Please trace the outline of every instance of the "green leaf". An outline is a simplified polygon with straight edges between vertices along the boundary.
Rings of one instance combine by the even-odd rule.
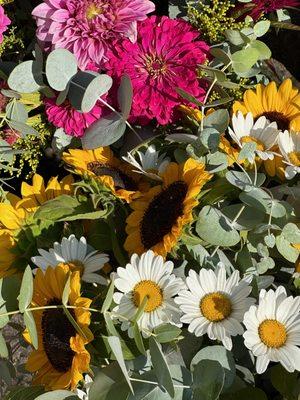
[[[205,206],[199,214],[198,219],[196,226],[196,230],[198,234],[201,238],[207,242],[212,245],[220,246],[224,246],[228,247],[236,245],[240,240],[240,236],[238,232],[231,226],[227,218],[218,210],[213,207],[209,206]]]
[[[112,85],[112,78],[105,74],[98,74],[93,72],[89,72],[79,71],[72,79],[70,83],[69,91],[68,96],[74,108],[84,113],[90,112],[101,97],[103,95],[108,92]]]
[[[20,292],[20,283],[21,285],[20,278],[16,275],[0,279],[0,314],[4,314],[8,312],[18,310],[18,303],[16,294]],[[4,327],[9,321],[9,316],[0,316],[0,329]]]
[[[214,128],[205,128],[201,133],[199,139],[201,142],[205,147],[213,152],[217,151],[219,146],[220,140],[220,133]]]
[[[288,223],[283,227],[283,231],[282,232],[286,240],[293,244],[299,244],[300,242],[300,230],[297,225],[292,223]]]
[[[249,207],[245,207],[241,213],[240,212],[244,204],[233,204],[225,207],[220,210],[230,221],[236,220],[233,224],[233,228],[237,230],[250,230],[254,228],[263,221],[265,217],[265,213],[248,206]],[[239,214],[238,218],[235,217]]]
[[[137,322],[141,317],[144,312],[145,309],[148,301],[148,297],[146,296],[145,296],[142,301],[138,308],[138,309],[135,315],[134,314],[133,322]]]
[[[170,324],[163,324],[154,329],[154,332],[156,340],[160,343],[167,343],[172,341],[176,339],[182,333],[181,329],[174,325]]]
[[[235,52],[232,56],[232,64],[234,71],[238,74],[242,74],[248,72],[254,64],[258,61],[260,57],[260,53],[259,52],[256,48],[252,47],[249,47],[242,50]]]
[[[10,388],[9,392],[10,393],[6,395],[5,400],[36,400],[37,396],[38,396],[42,393],[44,393],[44,388],[41,386],[35,386],[27,387],[19,386],[21,387],[16,387]]]
[[[38,349],[38,337],[37,330],[34,318],[32,312],[28,311],[25,311],[24,314],[24,322],[27,329],[29,333],[33,347],[36,349]]]
[[[62,304],[65,306],[67,306],[69,299],[69,297],[71,289],[71,274],[69,274],[68,278],[65,285],[62,296]]]
[[[97,372],[93,383],[90,388],[89,393],[89,400],[127,400],[129,392],[128,386],[125,380],[122,372],[119,366],[115,361],[106,367],[101,369]]]
[[[266,400],[268,399],[266,395],[263,390],[253,387],[249,387],[243,388],[233,393],[226,394],[222,395],[222,400],[241,400],[239,399],[246,400]]]
[[[24,123],[17,121],[13,120],[9,120],[8,122],[7,120],[8,125],[14,130],[18,131],[22,136],[23,137],[27,136],[25,135],[30,135],[39,136],[39,132],[32,127]]]
[[[191,371],[193,372],[195,367],[200,361],[205,360],[213,360],[218,362],[223,368],[225,372],[224,388],[229,388],[232,384],[235,378],[236,374],[235,362],[232,353],[227,350],[222,346],[209,346],[202,349],[195,355],[191,362]]]
[[[114,280],[113,277],[107,293],[100,312],[104,314],[107,310],[108,311],[111,305],[113,300],[114,288]]]
[[[222,171],[228,167],[228,162],[227,155],[222,152],[219,151],[205,155],[205,162],[207,171],[214,173]]]
[[[125,363],[122,351],[121,343],[119,337],[114,336],[110,336],[109,338],[108,336],[108,342],[115,357],[121,369],[129,387],[132,393],[134,394],[133,389],[128,372]]]
[[[222,105],[226,104],[232,101],[234,99],[231,97],[224,97],[224,98],[217,100],[214,101],[206,104],[205,107],[205,108],[212,107],[212,108],[214,107],[218,107]]]
[[[243,171],[237,171],[231,170],[226,173],[226,179],[233,185],[237,187],[246,192],[250,191],[255,187],[261,187],[264,182],[266,178],[266,175],[262,173],[258,173],[257,176],[257,181],[255,186],[254,184],[255,178],[255,174],[251,172],[249,172],[247,176]]]
[[[219,109],[210,114],[204,118],[203,125],[204,123],[204,128],[213,128],[217,130],[218,132],[223,133],[225,132],[229,124],[230,119],[228,110],[226,109]]]
[[[134,340],[136,345],[138,349],[141,353],[142,354],[146,355],[146,352],[143,339],[141,335],[139,327],[136,321],[133,325]]]
[[[167,362],[163,353],[160,346],[153,337],[150,337],[149,342],[149,346],[151,358],[152,363],[155,374],[160,385],[165,388],[169,395],[173,398],[175,394],[174,386],[170,371]]]
[[[241,193],[239,197],[242,202],[254,208],[271,215],[275,218],[280,218],[286,215],[286,209],[282,203],[277,200],[271,198],[271,197],[267,192],[260,188],[254,188],[250,191]]]
[[[27,309],[30,304],[32,300],[33,292],[33,278],[32,271],[30,266],[27,266],[24,273],[21,285],[20,292],[19,297],[18,295],[19,305],[19,309],[22,314],[26,309]]]
[[[270,257],[266,257],[262,259],[258,262],[256,267],[259,274],[265,274],[269,269],[273,269],[275,267],[275,263],[273,259]]]
[[[176,88],[177,93],[183,98],[196,105],[200,108],[203,106],[203,103],[202,103],[193,96],[187,92],[180,88]]]
[[[253,162],[255,157],[255,152],[257,147],[256,143],[252,142],[250,142],[245,144],[244,144],[239,154],[238,159],[240,161],[242,161],[246,159],[250,161],[251,162]]]
[[[4,338],[0,330],[0,357],[4,358],[8,358],[9,354],[7,346]]]
[[[21,93],[32,93],[39,90],[41,85],[43,85],[43,81],[40,69],[38,63],[34,61],[25,61],[15,67],[11,73],[8,79],[8,84],[11,89]]]
[[[264,20],[256,23],[253,28],[254,30],[254,34],[258,37],[264,36],[268,31],[271,25],[271,22],[268,20]]]
[[[276,245],[277,249],[282,256],[287,260],[292,263],[296,262],[299,256],[300,252],[295,247],[291,246],[290,241],[286,240],[283,234],[280,234],[280,235],[276,237]]]
[[[264,42],[257,40],[251,42],[251,48],[256,49],[259,53],[259,60],[267,60],[271,58],[272,54],[271,50],[269,48]]]
[[[28,113],[23,103],[12,101],[14,102],[10,102],[6,108],[6,117],[10,120],[14,120],[18,122],[26,123],[26,122],[28,118]]]
[[[227,30],[226,29],[225,34],[226,37],[233,45],[238,46],[243,45],[245,42],[243,37],[239,31],[237,30],[229,30],[231,29]]]
[[[70,80],[76,73],[78,68],[77,63],[77,59],[73,53],[66,49],[58,48],[60,49],[53,50],[49,55],[46,62],[46,74],[49,85],[55,90],[60,91],[64,91],[66,88]]]
[[[104,117],[97,121],[89,127],[86,131],[84,137],[80,140],[82,140],[82,145],[84,149],[94,149],[103,146],[108,146],[116,142],[122,137],[125,132],[126,128],[126,121],[115,113],[113,113],[105,117]]]
[[[219,69],[214,68],[204,65],[199,65],[199,68],[203,69],[206,73],[206,75],[214,79],[217,79],[218,82],[222,82],[226,80],[226,75],[223,71],[217,70]],[[207,107],[207,105],[204,106]]]
[[[221,393],[224,385],[225,379],[225,372],[220,363],[216,361],[212,360],[202,360],[196,365],[194,365],[193,374],[193,400],[218,400]]]
[[[34,400],[78,400],[79,398],[73,392],[66,390],[56,390],[49,392],[40,395]]]
[[[231,61],[231,60],[228,54],[223,50],[219,48],[214,47],[210,49],[210,53],[216,58],[219,60],[225,65],[229,64]]]
[[[131,109],[132,105],[133,95],[133,89],[131,80],[129,76],[128,75],[124,75],[123,77],[122,75],[120,86],[118,92],[118,102],[123,116],[125,120],[127,120],[130,114]]]

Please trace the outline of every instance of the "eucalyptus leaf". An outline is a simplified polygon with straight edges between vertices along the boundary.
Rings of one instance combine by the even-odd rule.
[[[146,352],[142,336],[140,332],[140,330],[137,322],[134,322],[133,327],[134,340],[136,345],[138,349],[141,353],[141,354],[146,355]]]
[[[32,271],[30,266],[27,266],[23,275],[20,291],[20,293],[18,297],[19,305],[19,309],[22,314],[26,309],[27,309],[30,304],[32,300],[33,292],[33,278]]]
[[[293,244],[299,244],[300,242],[300,230],[296,224],[292,223],[288,223],[283,227],[283,231],[282,232],[286,240]]]
[[[9,76],[8,80],[8,84],[11,89],[21,93],[32,93],[39,90],[39,88],[43,85],[43,81],[41,72],[38,63],[34,61],[25,61],[15,67]]]
[[[133,96],[133,88],[131,80],[129,76],[127,75],[123,75],[121,81],[120,86],[118,90],[118,102],[123,116],[125,120],[127,120],[130,114],[132,104]]]
[[[86,130],[85,134],[82,139],[82,145],[84,149],[94,149],[103,146],[108,146],[114,143],[122,137],[125,132],[126,128],[126,121],[117,114],[113,113],[108,116],[102,118],[93,124]]]
[[[112,280],[107,293],[101,309],[101,313],[104,313],[109,310],[109,309],[111,305],[113,300],[114,288],[115,288],[114,283],[114,279],[112,279]]]
[[[154,332],[156,340],[160,343],[167,343],[172,341],[176,339],[181,333],[181,329],[174,325],[170,324],[163,324],[154,329]]]
[[[265,217],[265,213],[259,210],[255,209],[251,207],[244,207],[243,209],[243,204],[232,204],[221,209],[221,212],[231,221],[235,220],[233,227],[238,230],[250,230],[254,228],[263,221]],[[235,217],[239,214],[238,218]]]
[[[256,176],[256,183],[254,186],[255,178],[255,174],[250,172],[249,171],[248,175],[242,171],[237,171],[231,170],[226,173],[226,179],[233,185],[237,187],[246,192],[251,191],[254,187],[258,187],[262,186],[266,178],[266,174],[258,173]]]
[[[256,23],[253,28],[254,30],[254,34],[258,37],[264,36],[268,31],[270,29],[271,23],[269,20],[263,20]]]
[[[8,111],[8,106],[6,110],[6,115],[9,120],[14,120],[25,124],[28,118],[28,113],[24,105],[24,104],[14,101],[12,103],[8,103],[13,105],[12,106]]]
[[[272,54],[271,50],[269,48],[264,42],[257,40],[251,42],[251,48],[252,48],[256,49],[259,53],[259,60],[267,60],[271,58]]]
[[[207,171],[208,171],[212,173],[216,173],[217,172],[222,171],[228,167],[228,159],[226,154],[222,152],[216,151],[218,152],[208,154],[205,158],[206,160],[205,165],[206,163]]]
[[[226,109],[219,109],[210,114],[205,117],[203,122],[204,128],[213,128],[217,130],[218,132],[223,133],[225,132],[229,124],[230,119],[228,110]]]
[[[242,50],[240,50],[236,52],[232,55],[232,65],[234,70],[237,74],[244,73],[245,73],[250,70],[253,65],[260,59],[260,54],[258,50],[253,47],[249,47]]]
[[[46,63],[46,74],[49,85],[55,90],[60,91],[64,91],[72,77],[76,74],[78,68],[77,64],[77,60],[74,54],[66,49],[60,48],[52,51],[48,56]]]
[[[38,348],[38,335],[36,326],[34,318],[31,311],[26,310],[24,313],[24,322],[30,336],[31,342],[33,346],[37,351]]]
[[[16,91],[8,89],[1,89],[1,93],[6,97],[10,98],[14,98],[18,100],[22,99],[21,98],[21,95]]]
[[[165,388],[171,397],[173,398],[175,394],[175,391],[173,382],[169,368],[167,362],[163,353],[160,346],[153,337],[150,337],[149,342],[149,346],[152,364],[154,369],[155,374],[160,385]]]
[[[194,365],[193,372],[193,400],[218,400],[223,388],[225,380],[225,372],[221,365],[218,361],[212,360],[201,360],[198,364]]]
[[[9,120],[8,123],[11,129],[15,130],[18,132],[24,137],[27,135],[39,136],[39,132],[37,131],[32,127],[24,123],[17,121],[13,120]]]
[[[286,240],[283,234],[276,236],[276,245],[277,249],[282,256],[287,260],[292,263],[296,262],[300,254],[299,250],[292,246],[288,240]]]
[[[181,95],[182,97],[183,98],[189,102],[194,104],[198,106],[200,109],[203,105],[203,103],[198,100],[193,96],[187,92],[180,88],[176,88],[177,93]]]
[[[129,387],[132,393],[134,394],[133,389],[128,372],[125,363],[122,351],[122,349],[119,337],[114,336],[110,336],[109,338],[108,336],[108,342],[115,357],[121,369]]]
[[[78,400],[79,398],[73,392],[66,390],[56,390],[49,392],[40,395],[34,400]]]
[[[214,128],[207,128],[202,131],[200,136],[199,139],[204,146],[208,149],[214,152],[215,151],[218,149],[220,141],[220,133]]]
[[[214,47],[210,49],[211,56],[212,55],[219,60],[225,65],[229,64],[231,61],[231,60],[228,54],[223,50],[219,48],[215,47]]]

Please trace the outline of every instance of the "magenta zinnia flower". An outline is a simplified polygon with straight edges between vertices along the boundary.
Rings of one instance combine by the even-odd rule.
[[[44,101],[46,114],[48,119],[55,127],[64,129],[65,133],[71,136],[80,137],[84,136],[85,130],[102,116],[105,114],[104,106],[100,103],[98,101],[94,108],[88,113],[81,113],[72,107],[72,106],[67,99],[62,105],[56,105],[56,99],[51,99],[45,98]]]
[[[136,30],[137,21],[141,21],[145,19],[147,14],[155,10],[155,6],[150,0],[43,0],[45,1],[33,10],[33,15],[36,19],[38,28],[37,31],[37,38],[43,43],[45,48],[51,49],[58,48],[64,48],[69,50],[77,56],[81,68],[84,70],[89,62],[93,62],[100,66],[102,61],[105,59],[107,52],[113,41],[126,37],[135,42],[137,33]]]
[[[262,16],[264,14],[270,13],[280,9],[283,9],[290,6],[292,7],[296,7],[300,5],[300,1],[296,0],[270,0],[266,1],[262,0],[252,0],[252,2],[251,2],[254,6],[250,14],[253,19],[256,20]]]
[[[11,21],[5,14],[3,7],[0,4],[0,44],[2,43],[3,39],[3,34],[7,29],[8,25],[12,22]]]
[[[204,98],[205,90],[201,87],[197,74],[197,66],[205,61],[209,47],[205,42],[198,40],[199,32],[193,29],[191,25],[183,20],[174,20],[167,17],[160,18],[153,16],[138,24],[138,35],[136,44],[126,39],[120,44],[116,44],[115,48],[109,52],[109,60],[106,65],[109,74],[116,80],[125,74],[129,75],[133,84],[134,96],[132,110],[132,117],[144,125],[150,120],[155,119],[162,125],[172,122],[176,119],[176,107],[184,102],[181,96],[176,92],[176,88],[181,88],[200,100]]]

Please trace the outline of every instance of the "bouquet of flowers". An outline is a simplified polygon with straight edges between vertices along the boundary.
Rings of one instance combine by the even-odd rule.
[[[0,0],[0,383],[0,398],[6,400],[170,400],[300,399],[300,86],[296,47],[289,62],[288,52],[299,39],[299,21],[300,2],[296,0],[192,0],[168,1],[132,0]],[[285,52],[278,41],[286,43]]]

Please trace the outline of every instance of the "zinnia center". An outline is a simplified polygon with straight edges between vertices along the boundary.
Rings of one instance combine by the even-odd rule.
[[[138,308],[142,303],[145,297],[147,297],[147,303],[145,308],[145,312],[151,312],[155,310],[162,305],[163,299],[163,294],[162,290],[159,285],[154,282],[150,280],[143,280],[136,285],[133,290],[133,301],[134,305]]]
[[[86,13],[86,17],[88,20],[92,20],[93,19],[103,12],[102,8],[98,6],[95,3],[91,3],[87,8]]]
[[[215,322],[219,322],[227,318],[231,314],[232,310],[232,305],[231,301],[225,294],[218,292],[215,292],[208,294],[201,299],[200,304],[200,309],[204,317],[210,321]]]
[[[277,124],[278,129],[283,131],[289,129],[290,121],[288,117],[282,113],[275,111],[268,111],[270,112],[266,112],[257,117],[257,119],[261,116],[265,116],[268,120],[272,122],[276,122]]]
[[[41,324],[43,344],[45,352],[49,361],[55,370],[62,373],[66,372],[71,369],[74,353],[70,346],[70,338],[76,336],[76,331],[62,309],[48,309],[43,312]],[[58,299],[53,299],[47,305],[60,305],[61,303]],[[74,313],[72,309],[71,313],[74,318]]]
[[[87,166],[88,170],[94,173],[97,177],[104,176],[109,176],[113,178],[114,184],[117,189],[123,189],[131,191],[137,191],[137,186],[133,179],[123,172],[117,168],[113,167],[109,165],[98,162],[90,162]]]
[[[163,240],[165,235],[171,232],[172,227],[176,224],[178,218],[184,214],[184,201],[189,188],[186,183],[182,181],[176,181],[165,188],[162,192],[155,196],[148,206],[142,219],[140,226],[141,241],[145,248],[149,249]]]
[[[150,55],[145,57],[145,67],[151,77],[156,78],[157,78],[161,75],[164,75],[167,71],[167,66],[165,61],[161,58],[157,56],[152,56]]]
[[[259,336],[261,340],[267,347],[274,348],[279,348],[283,346],[286,342],[287,338],[287,334],[285,326],[283,324],[276,320],[265,320],[259,325],[258,332]]]
[[[292,152],[288,154],[289,159],[291,163],[295,166],[299,167],[300,165],[300,152]]]
[[[265,146],[264,145],[260,140],[255,138],[251,136],[245,136],[241,138],[241,142],[242,144],[249,143],[256,143],[257,147],[257,150],[263,151],[265,150]]]

